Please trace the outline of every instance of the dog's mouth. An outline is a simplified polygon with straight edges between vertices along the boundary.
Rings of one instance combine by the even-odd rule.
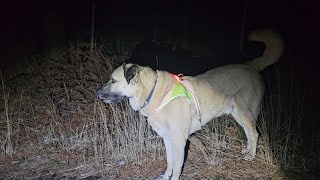
[[[110,92],[108,86],[104,86],[100,87],[97,91],[97,96],[106,103],[108,104],[111,103],[115,103],[123,100],[127,98],[127,97],[117,93],[114,93]]]
[[[123,100],[127,98],[126,97],[121,95],[108,93],[104,93],[100,91],[97,91],[97,96],[106,103],[108,104],[111,103],[115,103]]]
[[[112,103],[116,103],[121,101],[127,98],[125,96],[111,95],[103,95],[98,97],[103,101],[108,104]]]

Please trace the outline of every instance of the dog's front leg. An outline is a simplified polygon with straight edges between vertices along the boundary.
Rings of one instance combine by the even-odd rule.
[[[173,161],[174,159],[173,154],[174,156],[173,151],[173,146],[172,139],[169,137],[164,137],[163,139],[165,146],[166,150],[167,162],[167,168],[164,175],[159,176],[157,179],[158,180],[169,180],[171,178],[173,167]]]
[[[159,176],[156,180],[178,180],[180,176],[184,160],[184,151],[186,143],[187,138],[182,135],[177,134],[173,134],[172,138],[167,137],[163,138],[166,147],[167,159],[167,169],[164,175]]]
[[[178,180],[181,174],[181,172],[184,160],[184,152],[187,139],[187,137],[185,137],[181,134],[174,134],[172,138],[173,138],[174,145],[173,143],[174,157],[173,168],[172,179],[170,180]]]

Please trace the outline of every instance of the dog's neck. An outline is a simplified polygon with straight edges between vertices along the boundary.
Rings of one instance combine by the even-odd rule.
[[[155,112],[154,110],[158,107],[162,100],[170,89],[172,88],[172,84],[174,83],[174,79],[173,79],[171,74],[167,72],[163,71],[157,71],[157,82],[154,90],[153,95],[150,99],[149,103],[144,107],[146,108],[140,109],[140,110],[137,108],[141,107],[144,102],[141,101],[142,99],[145,100],[153,87],[154,84],[151,84],[150,81],[148,86],[145,86],[145,89],[142,94],[138,95],[134,101],[132,98],[132,102],[131,105],[136,104],[136,109],[134,110],[138,110],[140,111],[141,114],[145,116],[149,116]],[[155,82],[156,81],[151,81],[151,82]],[[140,103],[139,101],[140,98]]]
[[[147,108],[150,101],[153,97],[158,81],[158,74],[150,68],[144,68],[139,74],[139,76],[144,77],[149,77],[147,78],[139,78],[138,86],[141,86],[137,89],[139,89],[135,96],[134,96],[128,99],[132,108],[136,111],[142,111],[146,109]]]
[[[146,99],[142,105],[139,109],[139,111],[146,107],[149,103],[154,93],[155,88],[157,84],[157,72],[156,74],[155,83],[154,84],[148,95]]]

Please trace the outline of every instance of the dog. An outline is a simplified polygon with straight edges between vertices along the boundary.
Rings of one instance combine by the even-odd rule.
[[[278,61],[283,51],[283,42],[280,35],[270,30],[257,30],[249,34],[249,40],[254,41],[260,41],[266,43],[266,48],[263,55],[245,64],[235,64],[222,66],[193,77],[189,76],[177,76],[165,71],[155,71],[148,67],[140,66],[136,64],[126,63],[115,69],[108,82],[100,87],[97,91],[97,96],[106,103],[114,103],[128,98],[131,107],[146,117],[149,124],[163,139],[165,145],[167,158],[167,168],[164,174],[159,176],[157,180],[168,180],[166,179],[178,180],[180,176],[184,160],[184,150],[188,136],[198,130],[203,126],[214,118],[226,114],[231,114],[235,120],[243,129],[247,138],[247,146],[242,151],[245,160],[251,160],[255,158],[258,138],[258,133],[256,129],[256,122],[260,109],[261,103],[264,93],[264,84],[259,72],[268,66]],[[176,88],[178,93],[174,92]]]

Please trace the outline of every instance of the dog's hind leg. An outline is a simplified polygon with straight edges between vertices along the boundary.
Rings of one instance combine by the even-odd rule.
[[[258,134],[256,128],[256,124],[255,120],[257,109],[258,107],[255,106],[251,107],[255,109],[251,109],[249,106],[242,97],[239,94],[235,96],[235,106],[231,114],[239,125],[243,128],[247,138],[247,146],[246,148],[242,150],[242,152],[245,156],[244,157],[245,160],[251,160],[255,157],[256,153],[257,144],[258,138]]]

